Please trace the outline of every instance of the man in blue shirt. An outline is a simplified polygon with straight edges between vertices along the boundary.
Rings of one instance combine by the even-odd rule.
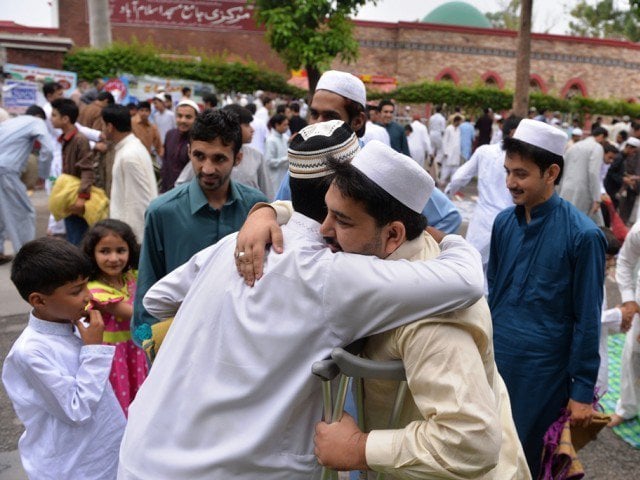
[[[140,342],[135,333],[136,328],[143,324],[152,324],[158,321],[147,313],[142,303],[143,296],[155,282],[185,262],[199,251],[215,243],[223,237],[240,229],[253,205],[267,199],[262,192],[230,180],[232,169],[241,162],[242,132],[237,116],[227,111],[216,111],[208,110],[197,117],[191,130],[188,153],[196,175],[190,182],[175,188],[152,201],[145,215],[144,238],[140,255],[139,273],[131,328],[135,342]]]
[[[494,222],[488,268],[489,302],[494,324],[494,339],[496,363],[509,392],[515,423],[534,479],[538,477],[544,435],[550,425],[560,417],[562,409],[566,407],[570,413],[572,424],[587,425],[593,415],[592,404],[599,363],[598,349],[605,259],[605,238],[597,226],[585,215],[555,193],[555,186],[560,180],[564,163],[562,156],[567,140],[565,133],[547,124],[528,119],[521,122],[513,137],[504,139],[507,185],[516,206],[501,211]]]
[[[0,241],[0,264],[8,262],[12,258],[4,254],[3,245],[5,236],[10,239],[15,253],[19,250],[23,244],[35,238],[35,210],[30,200],[25,186],[21,179],[21,174],[25,170],[29,156],[33,149],[36,141],[40,142],[40,150],[38,166],[38,176],[42,183],[48,177],[54,148],[45,123],[45,113],[43,109],[33,104],[27,110],[27,114],[4,121],[0,125]]]

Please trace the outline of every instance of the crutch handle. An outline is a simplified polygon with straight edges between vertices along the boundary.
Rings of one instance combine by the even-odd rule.
[[[317,361],[312,364],[312,373],[317,376],[323,381],[331,381],[341,372],[337,364],[331,359],[324,359],[326,360]]]
[[[340,372],[351,377],[368,378],[372,378],[384,380],[392,380],[401,381],[406,379],[406,376],[402,360],[378,361],[367,359],[353,355],[342,348],[338,347],[332,350],[331,356],[339,368]]]

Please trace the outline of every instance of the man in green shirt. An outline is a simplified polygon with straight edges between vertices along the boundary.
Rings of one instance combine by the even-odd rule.
[[[199,251],[215,243],[225,236],[240,229],[253,205],[267,199],[262,192],[230,180],[231,170],[241,162],[242,133],[238,118],[230,112],[208,110],[198,116],[190,133],[189,156],[196,175],[190,182],[175,188],[152,201],[146,212],[144,235],[139,264],[139,273],[131,329],[135,343],[140,344],[135,334],[136,328],[143,324],[153,324],[159,320],[148,314],[142,303],[143,296],[155,282],[185,262]]]

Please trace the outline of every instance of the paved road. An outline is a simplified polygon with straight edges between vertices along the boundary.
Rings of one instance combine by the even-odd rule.
[[[640,470],[640,451],[632,448],[622,441],[608,429],[604,429],[597,439],[580,452],[580,458],[584,465],[587,473],[587,478],[602,480],[625,480],[637,478]],[[28,305],[22,300],[9,280],[9,265],[2,265],[0,269],[0,360],[3,361],[11,345],[25,326],[28,316]],[[3,389],[0,389],[0,480],[25,480],[26,476],[22,470],[17,452],[17,442],[23,428],[15,415]],[[46,231],[46,199],[41,192],[35,194],[32,199],[38,213],[37,226],[37,235],[44,235]],[[466,221],[472,213],[475,189],[471,187],[464,190],[465,198],[458,204],[465,220],[462,230],[466,231]],[[614,305],[619,302],[619,295],[614,285],[608,280],[607,288],[609,305]]]

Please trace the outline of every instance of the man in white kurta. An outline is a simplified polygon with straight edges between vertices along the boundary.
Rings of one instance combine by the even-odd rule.
[[[321,239],[319,221],[295,212],[283,232],[286,249],[281,255],[268,254],[264,274],[254,288],[246,286],[237,274],[233,258],[237,235],[231,235],[196,256],[156,284],[145,297],[145,305],[151,314],[162,319],[174,314],[178,304],[182,303],[147,379],[131,407],[128,424],[121,448],[119,478],[124,480],[148,478],[164,479],[187,478],[193,480],[214,478],[307,480],[320,477],[320,467],[313,456],[312,430],[322,411],[320,382],[310,374],[312,363],[327,356],[333,347],[438,312],[460,308],[476,301],[483,291],[478,253],[455,235],[445,237],[441,245],[443,253],[432,262],[386,262],[366,255],[332,254]],[[434,285],[428,296],[416,283]],[[327,190],[325,184],[305,183],[307,187]],[[301,203],[294,206],[299,210],[314,209]],[[292,175],[291,182],[310,182]],[[358,147],[355,135],[348,141]],[[318,166],[311,157],[306,164]],[[311,168],[303,167],[305,177]]]
[[[407,139],[411,156],[420,166],[424,168],[426,158],[432,153],[431,143],[428,130],[426,126],[416,118],[411,124],[412,131]]]
[[[459,126],[463,118],[457,115],[454,116],[452,124],[448,125],[445,130],[443,138],[443,150],[442,165],[440,173],[440,182],[441,186],[444,186],[460,165],[461,157],[461,153],[460,130]]]
[[[511,196],[506,186],[506,175],[504,167],[505,153],[500,143],[480,146],[468,161],[455,172],[450,182],[445,189],[445,194],[451,197],[477,176],[478,198],[474,213],[469,222],[466,238],[480,252],[485,272],[488,263],[491,234],[494,219],[499,212],[513,204]],[[505,121],[504,136],[512,135],[521,119],[512,117]]]
[[[607,133],[603,128],[598,128],[592,133],[596,134],[574,144],[564,155],[564,167],[563,176],[558,191],[559,195],[592,219],[597,225],[602,226],[604,223],[600,208],[601,190],[600,173],[604,157],[604,152],[602,144],[606,141]]]
[[[615,413],[611,422],[616,425],[636,417],[640,412],[640,343],[638,339],[640,335],[640,317],[637,313],[633,319],[631,329],[627,332],[621,360],[621,384],[620,397],[616,405]],[[636,222],[629,232],[618,255],[616,270],[616,278],[624,307],[629,306],[639,312],[640,293],[639,276],[637,275],[638,265],[640,261],[640,222]]]
[[[150,202],[158,195],[156,179],[153,171],[152,160],[144,144],[132,133],[130,117],[126,107],[119,105],[104,107],[102,114],[105,124],[106,135],[108,140],[115,142],[115,156],[112,174],[112,180],[110,204],[110,217],[127,223],[135,233],[138,242],[142,244],[144,229],[144,214]]]
[[[442,163],[442,141],[446,125],[446,120],[444,116],[441,112],[442,107],[438,106],[435,113],[429,118],[429,123],[428,127],[430,134],[430,139],[436,163]]]

